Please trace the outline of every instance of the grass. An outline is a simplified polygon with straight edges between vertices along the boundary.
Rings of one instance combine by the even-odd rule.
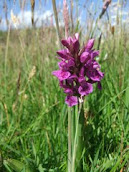
[[[65,96],[61,89],[60,89],[56,78],[50,73],[58,68],[57,63],[56,52],[58,49],[58,42],[55,29],[50,28],[44,29],[11,31],[7,48],[7,34],[2,32],[0,34],[0,120],[0,172],[14,172],[27,171],[36,172],[61,172],[66,171],[67,163],[67,107],[64,103]],[[103,89],[100,91],[94,86],[94,92],[85,99],[85,118],[86,122],[85,131],[86,140],[85,145],[85,150],[83,156],[83,167],[85,172],[110,172],[129,171],[129,97],[128,99],[129,91],[129,57],[126,47],[128,48],[128,41],[125,46],[124,36],[121,36],[116,33],[113,37],[112,33],[108,38],[104,38],[104,43],[101,44],[100,50],[101,54],[100,59],[100,63],[105,74],[102,84]],[[82,42],[86,39],[84,34],[81,38]],[[29,80],[29,76],[33,73],[33,76]],[[36,71],[32,71],[35,65]],[[98,43],[96,38],[96,48]],[[5,61],[5,55],[7,55],[6,62]],[[104,58],[107,53],[107,59]]]

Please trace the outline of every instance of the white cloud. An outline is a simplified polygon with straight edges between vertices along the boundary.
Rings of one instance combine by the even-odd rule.
[[[112,15],[111,18],[113,20],[115,20],[117,16],[118,15]]]
[[[31,11],[23,11],[25,12],[20,12],[17,17],[18,17],[20,22],[19,27],[31,27],[32,23],[31,25]],[[50,21],[50,17],[52,14],[53,13],[49,10],[47,11],[43,12],[45,13],[40,13],[39,11],[35,11],[34,15],[34,19],[36,22],[36,26],[38,26],[38,27],[42,25],[42,23],[46,20]]]
[[[20,11],[17,15],[18,16],[16,16],[19,22],[18,21],[17,25],[12,22],[10,18],[11,23],[11,27],[14,28],[15,28],[15,24],[17,28],[23,28],[30,27],[32,26],[31,21],[31,12],[30,10],[28,11],[22,11],[24,12]],[[34,20],[36,21],[36,25],[37,27],[41,26],[45,21],[47,21],[49,25],[50,23],[52,12],[51,10],[48,10],[43,13],[39,12],[40,11],[35,11],[34,16]],[[4,18],[0,24],[0,30],[6,30],[7,28],[6,21]]]

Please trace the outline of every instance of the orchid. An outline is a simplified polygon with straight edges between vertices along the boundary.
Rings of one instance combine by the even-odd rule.
[[[59,70],[51,72],[58,78],[60,85],[60,87],[63,88],[64,92],[67,95],[65,101],[68,106],[74,106],[78,104],[78,102],[79,98],[84,99],[84,97],[88,95],[93,92],[93,85],[94,83],[98,83],[98,88],[101,89],[101,84],[100,82],[104,75],[105,74],[100,71],[100,66],[96,60],[94,59],[99,55],[99,51],[97,51],[93,49],[94,43],[94,39],[89,40],[85,46],[81,49],[80,50],[79,35],[77,32],[73,37],[68,37],[68,39],[65,39],[61,41],[62,45],[66,48],[65,49],[57,51],[57,53],[59,56],[60,62],[58,63],[59,69]]]

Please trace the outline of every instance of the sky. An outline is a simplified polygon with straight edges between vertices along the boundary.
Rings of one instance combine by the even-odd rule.
[[[18,28],[29,27],[31,27],[31,9],[30,0],[21,0],[21,3],[22,2],[26,1],[26,6],[25,4],[24,10],[21,10],[19,2],[20,0],[7,0],[8,11],[7,16],[8,14],[8,20],[11,21],[10,19],[11,17],[11,11],[13,11],[13,14],[18,17],[19,22],[17,25]],[[76,5],[78,8],[78,19],[79,19],[81,24],[84,24],[86,21],[86,10],[87,10],[93,14],[96,19],[101,11],[103,5],[103,1],[101,0],[73,0],[74,4],[74,15],[75,17]],[[35,0],[35,21],[37,21],[35,25],[40,26],[44,23],[45,24],[51,23],[52,22],[53,10],[51,0]],[[111,19],[113,24],[115,24],[117,10],[119,7],[119,3],[118,5],[117,0],[112,0],[112,5],[110,5],[109,9],[108,9],[111,15]],[[3,0],[0,0],[0,18],[2,19],[0,25],[0,30],[6,30],[7,28],[5,17],[5,13],[3,9]],[[60,11],[59,20],[61,26],[63,23],[62,10],[63,4],[63,0],[56,0],[57,7]],[[125,22],[127,21],[127,16],[129,21],[129,1],[127,5],[123,10],[122,17]],[[12,22],[10,27],[15,28],[14,24]],[[69,0],[66,1],[69,2]]]

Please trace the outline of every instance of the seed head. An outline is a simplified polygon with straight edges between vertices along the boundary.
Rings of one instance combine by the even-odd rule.
[[[69,29],[69,14],[68,10],[67,1],[65,0],[63,0],[63,14],[65,26],[65,37],[67,38],[68,37]]]
[[[16,28],[17,24],[19,24],[19,20],[18,17],[15,16],[12,10],[11,11],[11,19],[13,23],[15,26]]]
[[[29,75],[29,80],[31,80],[35,74],[36,72],[36,66],[33,66],[33,67]]]

